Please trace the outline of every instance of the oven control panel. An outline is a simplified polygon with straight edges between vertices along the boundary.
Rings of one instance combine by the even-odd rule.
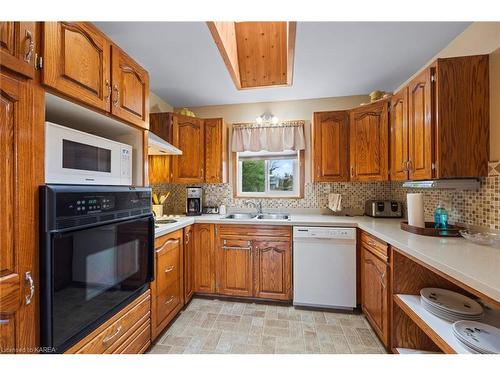
[[[59,212],[60,216],[74,216],[83,214],[87,214],[97,212],[102,212],[115,209],[115,198],[112,196],[89,196],[85,197],[80,197],[73,199],[69,200],[61,207],[65,212]]]

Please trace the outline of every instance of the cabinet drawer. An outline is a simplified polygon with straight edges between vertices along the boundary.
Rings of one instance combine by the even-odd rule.
[[[384,261],[388,261],[388,245],[384,242],[377,239],[365,232],[361,232],[361,243],[366,247],[373,253]]]
[[[180,267],[182,263],[180,257],[181,255],[180,248],[177,247],[157,254],[157,272],[156,279],[157,287],[158,291],[163,291],[168,286],[172,284],[180,279]]]
[[[178,307],[182,305],[182,301],[181,297],[182,291],[181,287],[180,280],[177,280],[172,283],[166,286],[162,291],[158,291],[156,298],[156,305],[158,318],[158,322],[162,321]]]
[[[127,337],[133,333],[133,329],[140,320],[149,320],[150,308],[150,297],[149,296],[130,310],[117,320],[110,325],[79,350],[76,352],[79,354],[91,354],[108,353],[113,352],[118,345]]]
[[[150,344],[151,340],[151,330],[150,319],[147,319],[134,333],[113,352],[115,354],[139,354],[145,351]]]

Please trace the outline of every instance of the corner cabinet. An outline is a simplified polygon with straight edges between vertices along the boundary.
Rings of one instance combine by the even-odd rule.
[[[35,74],[35,64],[36,54],[38,50],[37,41],[37,26],[35,22],[2,22],[0,24],[0,65],[3,67],[20,74],[28,78],[33,78]]]
[[[353,181],[388,181],[389,163],[388,157],[389,153],[389,133],[388,110],[388,102],[385,100],[373,103],[351,110],[349,127],[350,137],[350,179]]]
[[[153,341],[184,306],[184,277],[183,230],[180,230],[161,236],[155,239],[155,279],[151,284],[151,294],[152,298],[151,302],[152,320],[151,334]]]
[[[119,48],[113,44],[111,51],[112,51],[112,68],[111,72],[112,78],[112,100],[111,113],[116,116],[133,124],[143,128],[148,129],[149,117],[149,76],[147,72]]]
[[[194,253],[195,248],[194,245],[194,234],[193,225],[184,228],[184,300],[186,305],[190,301],[194,293]]]
[[[390,123],[390,180],[408,180],[408,95],[408,88],[405,88],[391,98]]]
[[[228,179],[228,161],[227,138],[227,133],[228,131],[222,118],[215,118],[213,119],[204,119],[204,131],[205,159],[204,166],[205,170],[204,177],[206,183],[226,183]]]
[[[173,158],[173,182],[178,183],[200,183],[204,182],[204,170],[205,144],[203,120],[192,117],[174,114],[173,119],[173,145],[182,150],[183,154]]]
[[[215,293],[216,289],[215,282],[215,228],[213,224],[198,224],[194,224],[194,255],[193,259],[194,265],[194,288],[196,293]]]
[[[99,110],[141,128],[148,129],[149,125],[149,78],[148,73],[108,39],[105,35],[92,24],[85,22],[43,22],[43,63],[41,79],[42,84],[53,90],[60,95],[68,97],[75,101]]]
[[[328,182],[349,181],[349,134],[348,111],[332,111],[330,112],[317,112],[313,113],[312,132],[312,173],[314,182]]]
[[[361,299],[362,309],[368,321],[386,348],[390,348],[390,290],[389,279],[390,275],[388,249],[387,244],[378,240],[362,231],[360,244],[361,282]]]

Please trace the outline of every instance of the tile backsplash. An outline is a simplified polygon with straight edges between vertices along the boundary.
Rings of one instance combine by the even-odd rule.
[[[408,189],[402,187],[402,182],[379,182],[363,183],[357,182],[335,183],[305,183],[304,198],[266,199],[262,200],[263,207],[269,209],[287,209],[306,208],[321,209],[326,207],[328,193],[333,192],[342,194],[342,204],[343,208],[363,209],[365,201],[371,199],[388,199],[399,200],[406,204],[406,194],[410,192],[420,192],[424,194],[424,205],[426,220],[432,221],[433,212],[439,202],[443,202],[449,213],[451,223],[462,223],[487,227],[494,229],[500,229],[500,162],[490,162],[489,177],[481,179],[481,188],[477,191],[452,191],[432,189]],[[218,206],[223,204],[230,208],[243,208],[245,199],[233,197],[230,184],[201,184],[204,190],[205,206]],[[186,185],[174,184],[153,185],[153,190],[158,193],[172,192],[165,205],[164,211],[168,213],[185,213]]]

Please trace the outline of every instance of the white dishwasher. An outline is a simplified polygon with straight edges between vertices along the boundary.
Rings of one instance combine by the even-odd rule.
[[[294,227],[293,234],[293,288],[294,292],[293,304],[297,306],[304,306],[323,307],[343,309],[352,309],[356,307],[356,228],[310,227]]]

